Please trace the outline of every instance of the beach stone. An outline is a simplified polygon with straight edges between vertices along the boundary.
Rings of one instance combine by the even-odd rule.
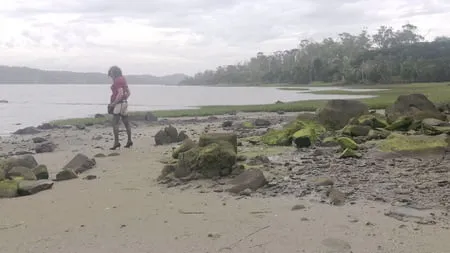
[[[400,95],[394,103],[390,107],[386,108],[385,112],[388,123],[392,123],[401,117],[410,117],[416,120],[422,120],[426,118],[433,118],[442,120],[446,121],[447,117],[439,111],[437,107],[423,94],[411,94],[407,95]]]
[[[227,128],[232,127],[233,123],[233,121],[225,121],[222,123],[222,127],[225,128]]]
[[[54,183],[55,182],[53,182],[49,180],[39,180],[35,181],[23,180],[18,183],[18,195],[23,196],[35,194],[42,191],[46,190],[51,189]]]
[[[21,155],[23,156],[9,158],[3,161],[1,165],[6,173],[14,167],[18,167],[22,166],[31,169],[32,169],[39,165],[33,155]]]
[[[75,173],[79,174],[93,168],[96,164],[96,163],[95,159],[89,159],[86,155],[79,153],[67,164],[63,167],[63,170],[72,169]]]
[[[254,122],[254,125],[258,127],[267,127],[271,125],[271,122],[269,120],[263,119],[258,118],[258,120],[257,118]]]
[[[45,142],[38,144],[35,148],[35,152],[38,153],[47,153],[52,152],[56,149],[56,145],[52,142]]]
[[[248,189],[255,191],[260,188],[267,184],[267,181],[262,171],[258,169],[247,169],[239,175],[234,178],[234,179],[230,181],[230,184],[235,185],[227,190],[230,192],[236,194]]]
[[[31,135],[40,133],[42,131],[40,131],[35,127],[25,127],[27,128],[23,128],[18,130],[14,132],[14,134],[19,135]]]
[[[317,116],[320,123],[328,128],[336,130],[342,129],[352,118],[362,116],[360,115],[368,114],[369,110],[367,105],[359,101],[353,100],[344,100],[339,99],[335,100],[330,100],[323,108],[319,110]]]
[[[170,125],[171,126],[166,127],[158,132],[154,137],[156,146],[157,145],[164,145],[173,143],[178,142],[178,132],[176,128]]]
[[[185,152],[195,147],[196,145],[196,143],[190,139],[188,138],[189,139],[185,139],[181,145],[173,151],[172,156],[175,159],[177,159],[180,153],[181,153]]]
[[[55,181],[62,181],[74,179],[78,178],[78,175],[71,169],[65,169],[67,170],[63,170],[57,173]]]
[[[17,196],[18,194],[18,182],[14,180],[2,180],[4,181],[0,181],[0,198],[12,198]]]
[[[340,206],[344,205],[346,197],[345,193],[342,192],[334,188],[331,188],[328,192],[328,196],[330,200],[331,204],[338,206]]]
[[[346,125],[343,130],[343,134],[354,137],[361,136],[367,136],[369,133],[371,129],[371,127],[370,126],[362,125]]]
[[[189,137],[186,133],[186,131],[180,131],[178,135],[177,141],[180,142],[185,141],[183,140],[189,139]]]
[[[10,178],[17,177],[21,177],[25,180],[37,180],[37,178],[35,174],[34,174],[32,170],[26,167],[20,166],[18,166],[13,168],[7,173],[7,177]]]
[[[106,157],[106,155],[102,153],[99,153],[93,156],[96,158],[102,158]]]
[[[42,137],[35,137],[33,138],[32,139],[33,143],[38,144],[38,143],[42,143],[47,141],[48,140]]]
[[[49,175],[47,166],[45,165],[39,165],[32,170],[32,171],[35,175],[38,180],[49,179]]]
[[[302,210],[306,208],[305,205],[301,204],[296,204],[298,205],[294,205],[291,209],[293,211]]]
[[[267,156],[263,155],[257,155],[256,157],[250,158],[250,162],[249,160],[248,165],[253,166],[261,165],[264,164],[268,164],[270,163],[270,159]]]
[[[172,173],[174,173],[176,169],[176,166],[174,165],[165,165],[161,171],[161,173],[159,177],[158,176],[157,181],[160,181],[164,179],[169,175]],[[186,176],[189,175],[188,173]]]
[[[225,141],[229,143],[234,147],[234,150],[237,154],[237,135],[234,133],[207,133],[209,134],[204,134],[200,136],[199,141],[199,145],[200,147],[204,147],[210,144],[215,143],[220,143],[221,141]]]
[[[150,122],[154,122],[158,121],[158,117],[156,116],[151,112],[147,112],[145,115],[144,119],[146,119],[144,120]]]
[[[8,100],[0,100],[0,103],[8,103]]]
[[[327,177],[318,177],[313,180],[314,185],[319,186],[330,186],[334,185],[334,181],[331,178]]]

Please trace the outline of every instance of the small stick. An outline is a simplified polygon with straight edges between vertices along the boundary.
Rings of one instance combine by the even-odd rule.
[[[270,225],[260,228],[257,230],[240,239],[234,243],[229,246],[221,248],[220,250],[219,248],[219,252],[225,249],[231,250],[233,248],[241,242],[246,239],[247,239],[255,234],[260,232],[270,227]]]

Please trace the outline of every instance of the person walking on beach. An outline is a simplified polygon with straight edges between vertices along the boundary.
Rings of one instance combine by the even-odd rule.
[[[112,78],[113,82],[111,87],[112,93],[108,107],[108,113],[113,115],[113,120],[112,122],[114,138],[114,145],[109,150],[114,150],[120,147],[121,145],[119,141],[119,125],[121,118],[125,126],[128,138],[125,148],[130,148],[133,144],[131,137],[131,129],[128,116],[128,105],[127,100],[130,96],[130,92],[129,88],[120,68],[116,66],[111,66],[108,72],[108,76]]]

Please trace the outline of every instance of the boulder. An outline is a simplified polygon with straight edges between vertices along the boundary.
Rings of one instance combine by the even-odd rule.
[[[236,194],[248,189],[255,191],[260,188],[266,185],[267,181],[262,171],[258,169],[247,169],[239,175],[237,176],[232,180],[229,182],[234,186],[228,189],[227,191],[231,192]]]
[[[23,196],[35,194],[42,191],[46,190],[51,189],[54,183],[55,182],[53,182],[49,180],[41,180],[33,181],[23,180],[18,183],[18,195]]]
[[[366,125],[346,125],[342,131],[343,134],[353,137],[363,136],[367,136],[369,133],[371,129],[371,127]]]
[[[186,177],[187,176],[191,174],[192,172],[198,168],[198,163],[197,165],[200,147],[195,147],[185,152],[179,153],[178,158],[177,166],[175,167],[174,176],[178,178]]]
[[[93,168],[96,164],[96,163],[95,159],[91,159],[86,156],[86,155],[78,153],[68,164],[67,164],[63,167],[63,171],[64,170],[72,169],[75,173],[79,174]]]
[[[442,120],[446,120],[446,116],[440,112],[436,106],[423,94],[411,94],[407,95],[400,95],[394,103],[394,104],[387,108],[385,112],[387,119],[388,123],[394,123],[398,118],[406,116],[410,117],[415,120],[421,120],[425,118],[434,118]]]
[[[170,174],[175,172],[176,168],[176,166],[172,165],[165,165],[161,171],[161,173],[159,177],[158,176],[157,181],[160,181],[164,179]]]
[[[267,127],[271,125],[271,122],[269,120],[261,119],[257,119],[254,121],[254,125],[257,127]]]
[[[41,133],[40,132],[37,128],[33,127],[25,127],[27,128],[20,129],[15,132],[14,133],[14,134],[19,135],[29,135]]]
[[[172,156],[172,157],[176,159],[178,158],[179,154],[187,151],[195,147],[196,146],[195,142],[190,139],[185,139],[182,144],[177,148],[173,151]]]
[[[189,139],[189,137],[186,133],[186,131],[180,131],[178,135],[177,141],[180,142],[185,141],[183,140]]]
[[[304,120],[306,121],[300,120],[295,120],[286,125],[281,129],[275,129],[277,130],[271,129],[261,137],[261,141],[266,145],[285,146],[291,146],[294,138],[293,135],[297,132],[303,129],[310,129],[305,131],[305,134],[312,134],[316,136],[320,135],[324,130],[324,128],[318,124],[312,121]],[[319,129],[310,130],[316,127]],[[302,134],[301,132],[296,135]]]
[[[386,127],[387,130],[394,131],[406,131],[411,128],[410,127],[412,124],[414,120],[412,117],[408,116],[397,117],[389,126]]]
[[[34,157],[31,155],[25,155],[17,157],[12,157],[5,160],[0,164],[3,168],[6,173],[14,167],[18,167],[22,166],[31,169],[35,168],[38,164]]]
[[[204,134],[200,136],[199,141],[199,146],[202,147],[208,146],[209,144],[216,143],[220,143],[223,141],[225,141],[229,143],[233,146],[235,152],[237,153],[237,135],[233,133],[207,133],[209,134]]]
[[[438,149],[446,149],[449,145],[449,136],[443,134],[435,136],[417,135],[404,135],[396,133],[392,133],[389,137],[384,140],[380,141],[377,145],[378,149],[384,152],[391,152],[414,151],[424,151]]]
[[[67,170],[63,170],[58,173],[57,173],[55,181],[62,181],[74,179],[78,178],[78,175],[73,171],[75,170],[69,169],[65,169]]]
[[[376,128],[383,128],[387,127],[387,123],[386,118],[384,115],[377,113],[373,113],[369,114],[363,115],[354,119],[350,121],[352,125],[356,125],[367,126],[373,129]]]
[[[52,152],[56,149],[56,145],[54,143],[50,142],[46,141],[48,142],[41,143],[36,145],[35,150],[36,153],[48,153]]]
[[[368,106],[363,103],[359,101],[353,100],[330,100],[323,108],[318,111],[318,120],[321,124],[330,129],[338,130],[343,128],[353,118],[369,113]]]
[[[358,148],[358,147],[357,143],[350,138],[346,137],[339,137],[337,140],[342,149],[343,150],[348,149],[357,150]]]
[[[32,139],[33,143],[37,144],[45,142],[47,142],[47,139],[46,139],[42,137],[35,137],[33,138]]]
[[[6,175],[8,178],[21,177],[25,180],[37,180],[37,178],[35,174],[34,174],[32,170],[26,167],[20,166],[16,166],[18,167],[13,167]]]
[[[32,171],[38,180],[49,179],[49,175],[48,171],[47,166],[43,165],[39,165],[32,170]]]
[[[421,126],[423,130],[424,134],[431,135],[438,135],[444,133],[450,133],[450,123],[446,121],[444,121],[437,119],[432,118],[428,118],[421,121]]]
[[[178,132],[176,128],[170,125],[171,126],[166,127],[158,132],[154,137],[156,146],[157,145],[164,145],[178,142]]]
[[[145,115],[144,119],[146,119],[144,120],[150,122],[154,122],[158,121],[158,117],[151,112],[147,112]]]
[[[12,198],[17,196],[18,194],[18,182],[14,180],[2,180],[4,181],[0,181],[0,198]]]

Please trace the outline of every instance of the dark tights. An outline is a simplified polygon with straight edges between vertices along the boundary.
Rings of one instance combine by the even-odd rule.
[[[127,134],[128,138],[128,143],[131,143],[131,129],[128,116],[122,116],[117,114],[113,116],[113,123],[112,121],[113,127],[114,141],[114,145],[120,144],[119,143],[119,127],[120,119],[122,119],[122,123],[123,122],[126,129]]]

